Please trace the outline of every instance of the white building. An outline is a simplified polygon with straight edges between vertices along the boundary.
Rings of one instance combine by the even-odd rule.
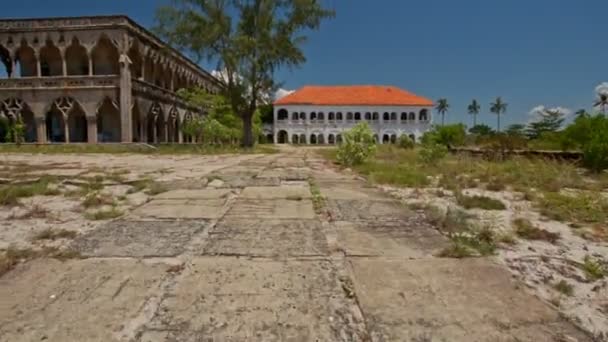
[[[306,86],[293,93],[278,100],[274,104],[274,121],[272,137],[268,137],[270,141],[277,143],[310,144],[335,144],[340,142],[343,132],[348,130],[360,122],[367,122],[374,132],[378,143],[393,143],[402,135],[406,135],[417,141],[425,132],[431,128],[432,120],[432,101],[392,86]]]

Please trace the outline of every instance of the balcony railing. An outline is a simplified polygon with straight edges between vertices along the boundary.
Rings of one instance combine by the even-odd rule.
[[[370,120],[330,120],[326,121],[314,120],[310,121],[304,120],[277,120],[276,123],[278,126],[307,127],[327,127],[338,126],[342,127],[349,126],[353,126],[361,122],[367,122],[369,126],[376,127],[404,126],[421,125],[431,124],[429,120],[423,121],[396,121],[392,120],[388,121]]]
[[[57,88],[113,88],[119,86],[119,75],[109,75],[107,76],[68,76],[38,77],[27,77],[4,79],[0,79],[0,89],[34,89]]]

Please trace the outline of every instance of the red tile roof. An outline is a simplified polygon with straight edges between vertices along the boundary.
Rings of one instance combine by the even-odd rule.
[[[373,86],[366,85],[362,86],[306,86],[289,95],[275,101],[274,105],[334,105],[338,106],[345,105],[364,105],[387,106],[393,105],[398,106],[433,106],[433,101],[393,86]]]

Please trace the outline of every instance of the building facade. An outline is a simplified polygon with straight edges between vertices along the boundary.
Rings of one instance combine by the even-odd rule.
[[[267,140],[277,143],[308,144],[336,144],[341,142],[343,133],[361,122],[367,122],[374,133],[378,143],[395,143],[401,135],[406,135],[415,141],[419,140],[422,135],[431,128],[433,101],[394,87],[380,86],[358,86],[314,87],[305,87],[275,102],[274,107],[274,123],[272,136],[268,136]]]
[[[177,96],[177,89],[199,87],[212,94],[219,92],[221,85],[216,78],[127,17],[123,16],[97,16],[91,17],[37,19],[0,19],[0,68],[5,67],[0,72],[0,114],[10,121],[21,119],[25,127],[25,141],[30,142],[60,142],[64,143],[79,142],[97,143],[102,142],[147,142],[151,143],[172,142],[178,143],[186,140],[180,129],[183,122],[195,116],[204,114],[204,108],[194,108]]]

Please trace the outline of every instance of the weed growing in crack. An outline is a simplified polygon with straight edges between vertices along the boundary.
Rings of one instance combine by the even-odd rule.
[[[515,228],[515,233],[520,237],[524,239],[531,240],[540,240],[549,242],[555,244],[560,238],[560,234],[551,232],[537,227],[532,224],[530,220],[523,218],[518,218],[513,221],[513,225]]]

